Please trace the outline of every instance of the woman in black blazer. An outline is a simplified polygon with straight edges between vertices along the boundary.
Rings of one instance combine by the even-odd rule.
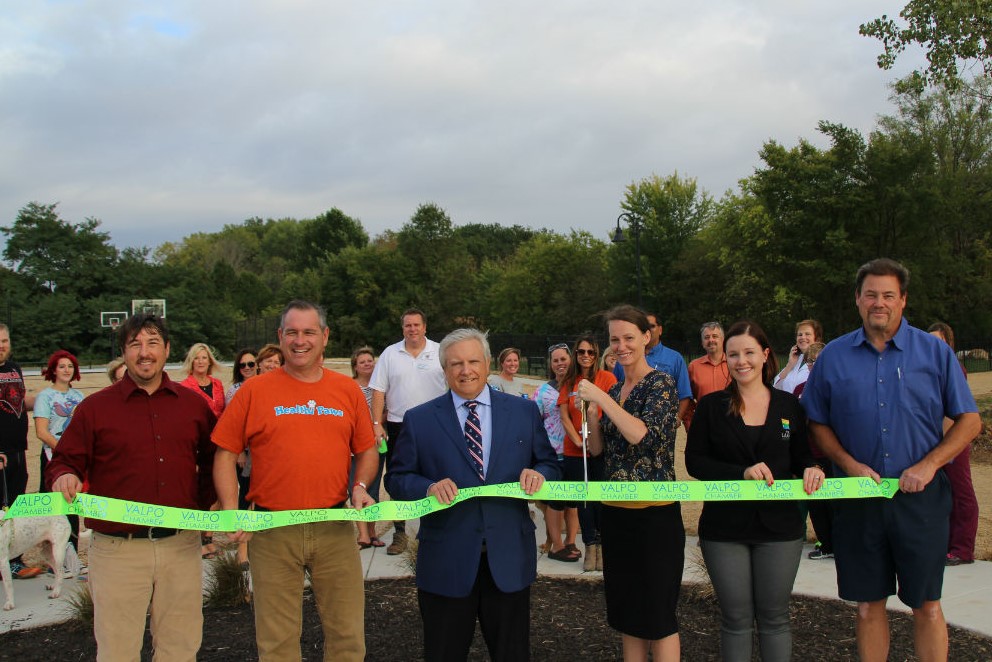
[[[807,442],[807,420],[796,396],[771,388],[778,366],[764,331],[753,322],[735,323],[726,334],[724,346],[732,379],[728,388],[700,399],[689,433],[686,454],[687,471],[699,480],[761,480],[771,487],[775,481],[803,476],[803,489],[810,494],[823,485],[824,473],[812,457]],[[705,502],[698,528],[704,558],[719,601],[721,612],[721,648],[723,660],[751,660],[752,634],[756,620],[761,656],[766,662],[791,659],[789,604],[805,537],[805,522],[795,500]]]

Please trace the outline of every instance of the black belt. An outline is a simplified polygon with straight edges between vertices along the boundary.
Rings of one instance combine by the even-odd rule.
[[[157,540],[171,537],[179,533],[180,530],[172,528],[148,527],[144,527],[136,531],[130,532],[124,532],[102,533],[111,537],[127,539],[127,540],[140,539]]]
[[[253,510],[263,512],[272,512],[272,509],[267,508],[256,503],[255,502]],[[346,500],[338,503],[338,504],[330,506],[322,507],[321,508],[335,509],[344,507],[348,501]],[[301,508],[296,510],[305,510]]]

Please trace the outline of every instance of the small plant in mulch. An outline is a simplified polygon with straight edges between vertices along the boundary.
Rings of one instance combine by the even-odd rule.
[[[210,560],[210,568],[204,594],[204,604],[208,607],[215,608],[236,607],[250,601],[250,588],[248,578],[248,574],[237,559],[236,550],[225,550],[218,554],[214,559]]]
[[[88,583],[79,583],[64,596],[64,611],[69,616],[69,620],[77,624],[86,629],[92,628],[94,619],[94,609],[92,597]]]
[[[415,538],[411,538],[408,543],[407,547],[403,553],[403,560],[406,567],[415,578],[417,569],[417,557],[419,546],[419,541]]]
[[[690,569],[694,577],[690,578],[686,577],[685,581],[689,582],[695,579],[696,583],[692,584],[692,591],[701,599],[708,600],[715,597],[715,589],[712,584],[709,574],[707,566],[700,547],[697,546],[690,549],[688,553],[688,558]]]

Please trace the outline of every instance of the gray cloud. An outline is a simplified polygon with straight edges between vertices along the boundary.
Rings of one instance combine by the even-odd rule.
[[[0,21],[0,208],[6,225],[27,201],[58,202],[64,218],[98,217],[119,245],[156,244],[252,217],[312,216],[334,206],[361,219],[371,234],[398,227],[427,199],[446,207],[456,223],[491,222],[588,230],[605,238],[628,183],[654,173],[690,175],[717,196],[754,170],[760,145],[770,137],[788,145],[803,137],[816,141],[815,123],[822,118],[870,131],[878,114],[889,112],[887,83],[897,75],[874,68],[878,44],[857,34],[858,24],[893,8],[879,0],[843,0],[833,3],[717,1],[697,7],[668,2],[387,2],[104,2],[7,3]]]

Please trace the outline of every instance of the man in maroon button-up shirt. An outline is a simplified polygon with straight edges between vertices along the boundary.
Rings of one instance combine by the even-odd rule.
[[[216,421],[205,400],[169,379],[163,370],[170,348],[165,320],[151,315],[134,315],[120,327],[118,337],[128,370],[123,380],[86,398],[77,408],[46,470],[46,483],[71,501],[82,488],[82,478],[89,481],[88,493],[142,503],[205,510],[213,503],[212,470],[213,447],[209,436]],[[94,606],[94,632],[98,647],[98,659],[137,659],[141,648],[147,610],[151,604],[151,628],[156,659],[195,660],[202,636],[202,567],[198,532],[160,529],[96,520],[86,521],[93,531],[89,552],[89,577]]]

